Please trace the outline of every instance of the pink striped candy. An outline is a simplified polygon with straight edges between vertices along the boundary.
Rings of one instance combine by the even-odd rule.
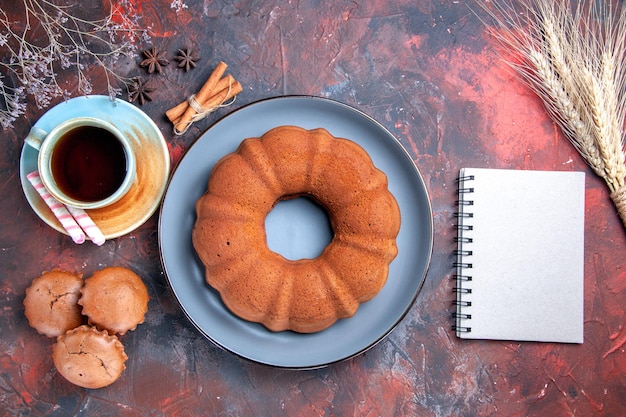
[[[86,239],[85,233],[69,212],[66,207],[55,198],[49,194],[42,182],[37,171],[28,174],[27,178],[48,206],[75,243],[82,244]]]
[[[87,235],[91,240],[91,241],[99,246],[103,245],[105,242],[105,237],[101,231],[85,211],[81,209],[69,206],[66,207],[70,213],[78,223],[82,229]]]

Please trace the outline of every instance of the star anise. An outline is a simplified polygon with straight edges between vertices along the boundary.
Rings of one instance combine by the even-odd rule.
[[[188,49],[178,49],[178,55],[174,58],[179,62],[178,67],[180,68],[184,68],[186,72],[192,68],[196,68],[196,63],[199,59],[197,51]]]
[[[165,57],[165,51],[157,51],[155,47],[153,47],[149,50],[142,51],[145,59],[140,63],[141,67],[147,67],[148,73],[152,73],[156,70],[158,73],[162,73],[162,66],[165,66],[169,64],[169,62]]]
[[[148,86],[146,82],[140,78],[134,78],[132,83],[129,87],[129,99],[131,103],[137,100],[141,106],[147,101],[153,101],[149,94],[156,90],[156,88]]]

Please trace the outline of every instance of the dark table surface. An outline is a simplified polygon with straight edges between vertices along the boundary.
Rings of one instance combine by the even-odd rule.
[[[158,242],[158,212],[137,230],[97,247],[91,244],[75,245],[70,238],[48,227],[29,207],[20,186],[19,163],[23,140],[31,125],[46,111],[31,104],[12,129],[2,130],[0,198],[0,416],[114,415],[119,416],[332,416],[414,415],[419,416],[563,416],[626,416],[626,260],[626,235],[602,181],[594,175],[548,117],[540,102],[494,54],[494,43],[467,1],[263,1],[134,0],[123,3],[127,16],[151,27],[149,43],[138,45],[140,51],[154,44],[171,58],[180,47],[196,47],[202,55],[198,67],[186,73],[170,64],[161,74],[149,74],[139,66],[140,56],[121,69],[129,76],[141,76],[159,85],[150,101],[139,107],[155,121],[167,141],[173,168],[203,131],[232,111],[257,100],[284,95],[310,95],[330,98],[357,108],[383,124],[409,152],[424,179],[432,202],[434,229],[432,261],[422,289],[408,313],[388,337],[360,356],[319,369],[303,371],[278,369],[244,360],[206,340],[187,319],[171,292],[160,262]],[[585,245],[585,343],[567,344],[459,340],[451,330],[453,223],[456,175],[462,166],[586,172]],[[127,266],[145,280],[151,297],[145,323],[122,338],[130,360],[120,379],[109,387],[92,391],[71,385],[56,372],[50,356],[51,341],[29,327],[22,306],[25,289],[42,271],[59,268],[81,272],[85,276],[109,265]],[[244,88],[235,103],[194,124],[184,136],[175,136],[164,112],[198,89],[221,59]],[[102,84],[95,83],[93,94],[106,94]]]

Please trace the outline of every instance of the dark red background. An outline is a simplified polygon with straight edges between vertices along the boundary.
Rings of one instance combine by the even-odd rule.
[[[270,416],[382,416],[397,415],[436,416],[626,416],[626,260],[626,234],[609,199],[606,187],[589,169],[547,116],[539,101],[496,56],[494,43],[467,1],[267,1],[131,0],[121,7],[127,16],[151,27],[152,43],[172,58],[180,47],[197,47],[202,58],[197,68],[187,73],[170,64],[163,73],[149,75],[139,66],[140,56],[121,68],[129,76],[141,75],[159,87],[142,109],[157,123],[166,138],[175,165],[192,142],[215,121],[239,107],[259,99],[289,94],[304,94],[329,97],[360,109],[386,126],[409,151],[426,182],[433,206],[435,237],[432,262],[423,289],[406,318],[383,342],[356,358],[314,371],[286,371],[247,362],[210,344],[189,323],[171,295],[159,261],[157,238],[157,214],[136,231],[98,247],[88,244],[80,246],[48,227],[32,212],[21,191],[18,166],[24,136],[43,111],[30,104],[27,115],[2,134],[0,160],[0,331],[0,416],[57,416],[74,415],[158,416],[241,415]],[[585,343],[580,345],[458,340],[450,330],[451,323],[454,180],[461,166],[586,171],[585,284]],[[116,383],[101,390],[87,390],[69,384],[55,371],[50,355],[51,341],[31,330],[23,314],[24,288],[43,271],[58,267],[82,272],[86,276],[109,264],[130,267],[143,277],[152,295],[145,323],[122,339],[129,357],[126,371]],[[175,137],[163,112],[197,90],[220,59],[245,88],[234,104],[195,124],[185,136]],[[106,94],[103,82],[97,82],[93,93]],[[83,7],[102,8],[99,2],[89,1]]]

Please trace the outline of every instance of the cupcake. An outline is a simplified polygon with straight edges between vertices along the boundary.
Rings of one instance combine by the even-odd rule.
[[[67,331],[83,324],[84,318],[81,314],[81,309],[77,302],[81,296],[81,289],[84,284],[81,274],[57,270],[45,273],[32,281],[31,285],[26,290],[26,295],[24,301],[25,315],[29,323],[38,333],[51,337],[62,335]]]
[[[100,331],[94,327],[82,325],[58,337],[53,347],[53,358],[54,364],[60,374],[71,383],[86,388],[101,388],[111,384],[118,379],[125,368],[125,362],[127,358],[123,345],[115,335],[109,335],[107,331]]]
[[[78,301],[82,308],[82,314],[88,317],[88,323],[96,326],[101,330],[107,330],[110,334],[117,333],[122,335],[130,330],[134,330],[138,324],[143,323],[148,307],[149,296],[145,285],[139,276],[129,269],[121,267],[108,267],[96,272],[90,277],[85,280],[85,284],[81,290],[81,296]]]

